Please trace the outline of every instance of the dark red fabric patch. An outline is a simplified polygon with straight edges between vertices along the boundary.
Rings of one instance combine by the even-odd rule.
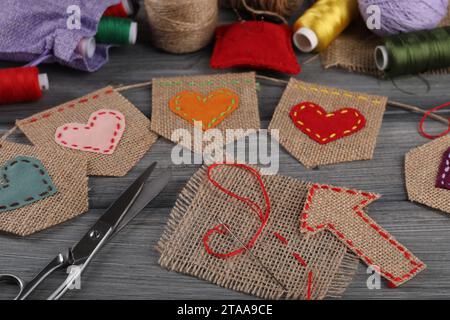
[[[219,27],[216,30],[216,42],[213,54],[210,62],[212,68],[220,69],[234,67],[250,67],[260,69],[267,69],[281,72],[289,74],[298,74],[301,70],[292,46],[291,38],[292,34],[290,28],[286,25],[280,25],[272,23],[260,21],[246,21]]]
[[[435,186],[438,188],[450,190],[450,148],[443,154],[437,177]]]

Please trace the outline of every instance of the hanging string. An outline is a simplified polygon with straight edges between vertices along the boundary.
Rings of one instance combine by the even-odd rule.
[[[228,258],[239,254],[253,247],[266,225],[269,217],[270,209],[270,200],[260,173],[259,171],[245,164],[227,163],[217,163],[208,167],[207,174],[208,180],[217,188],[224,193],[244,203],[257,215],[260,220],[261,224],[257,231],[246,245],[232,251],[224,253],[217,252],[209,246],[209,239],[213,234],[218,233],[224,235],[228,235],[228,227],[222,223],[207,231],[203,238],[203,244],[208,254],[221,258]],[[212,176],[213,169],[223,166],[228,166],[240,168],[246,170],[254,177],[255,177],[259,184],[265,201],[265,211],[254,201],[247,197],[240,196],[220,185]]]
[[[427,111],[415,106],[395,101],[389,100],[388,102],[388,106],[405,110],[411,112],[424,114],[425,120],[429,117],[435,120],[443,123],[447,125],[449,124],[449,119],[447,119],[434,113],[435,111],[440,110],[435,108]],[[116,91],[124,91],[139,88],[150,86],[152,85],[152,81],[146,81],[148,82],[143,82],[130,85],[116,87]],[[256,75],[256,78],[262,80],[270,81],[270,82],[286,86],[289,82],[285,80],[261,75]]]

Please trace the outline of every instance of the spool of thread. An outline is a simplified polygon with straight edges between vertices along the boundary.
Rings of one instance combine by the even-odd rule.
[[[187,53],[197,51],[208,45],[212,38],[218,21],[218,0],[145,0],[145,5],[148,17],[150,27],[151,39],[154,46],[171,53]]]
[[[247,4],[254,9],[259,10],[272,12],[287,18],[291,17],[293,13],[300,8],[303,3],[303,0],[247,0]],[[220,6],[227,8],[232,8],[238,10],[244,9],[244,7],[241,0],[220,0]]]
[[[96,40],[100,43],[121,45],[132,44],[136,44],[137,34],[137,23],[129,19],[113,17],[102,17],[99,24],[96,36]]]
[[[84,57],[90,59],[94,56],[96,49],[96,41],[94,37],[88,37],[86,38],[82,38],[79,43],[76,49],[76,51]]]
[[[358,0],[361,14],[365,21],[370,21],[371,17],[374,13],[373,6],[377,7],[381,16],[379,20],[380,24],[380,28],[371,28],[374,33],[383,37],[403,33],[407,33],[422,30],[428,30],[436,28],[447,14],[449,1],[447,0],[418,0],[414,1],[408,0]]]
[[[131,1],[129,0],[123,0],[118,4],[110,7],[105,11],[103,16],[123,17],[124,18],[130,16],[134,14],[134,7]]]
[[[450,27],[445,27],[432,30],[427,30],[404,34],[395,35],[384,39],[384,44],[375,48],[375,61],[379,70],[383,71],[390,77],[408,74],[416,74],[432,70],[450,67]]]
[[[300,17],[295,23],[293,28],[294,34],[293,39],[297,48],[303,52],[311,52],[313,51],[320,52],[326,49],[334,39],[338,37],[359,14],[357,0],[317,0],[317,2]]]
[[[40,99],[43,91],[49,90],[49,83],[47,74],[39,74],[39,71],[37,67],[22,67],[16,68],[0,69],[0,104],[9,104],[23,102],[36,101]]]

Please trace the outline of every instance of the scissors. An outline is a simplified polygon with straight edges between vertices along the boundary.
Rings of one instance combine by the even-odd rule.
[[[67,268],[70,273],[66,279],[48,298],[48,300],[57,300],[63,296],[69,289],[73,288],[75,282],[80,278],[82,273],[102,247],[117,234],[143,210],[165,187],[168,183],[171,177],[170,170],[165,170],[157,177],[148,182],[146,182],[158,163],[154,162],[131,184],[97,221],[77,244],[68,250],[67,254],[60,253],[33,279],[27,283],[19,277],[9,274],[0,274],[0,282],[9,282],[17,286],[19,290],[18,295],[13,300],[25,300],[45,280],[56,271]]]

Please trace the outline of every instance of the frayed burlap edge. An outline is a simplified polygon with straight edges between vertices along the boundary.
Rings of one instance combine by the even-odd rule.
[[[194,276],[226,288],[251,294],[267,299],[272,299],[274,298],[269,289],[267,291],[259,289],[248,284],[240,285],[222,276],[218,276],[201,266],[190,265],[189,261],[174,261],[169,257],[163,255],[165,248],[171,240],[172,236],[175,236],[180,223],[189,210],[193,200],[196,196],[197,192],[204,182],[207,167],[203,166],[191,178],[181,192],[174,207],[171,212],[165,229],[155,248],[161,255],[159,260],[159,264],[169,270],[183,273],[190,276]],[[322,299],[326,297],[335,298],[341,297],[344,292],[356,273],[359,262],[359,258],[347,249],[344,255],[339,267],[332,280],[325,295],[317,298]],[[285,298],[292,299],[299,299],[296,295],[290,294]],[[295,179],[288,177],[282,177],[292,181],[296,181]],[[281,298],[280,294],[277,298]]]

